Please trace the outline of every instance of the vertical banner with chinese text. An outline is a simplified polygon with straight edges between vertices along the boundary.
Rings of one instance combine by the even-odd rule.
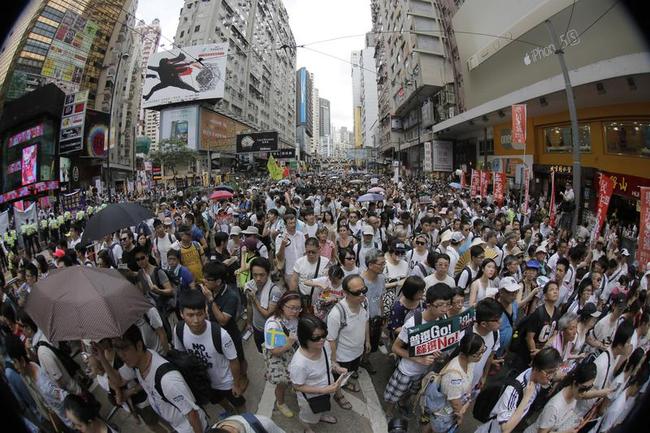
[[[480,179],[480,174],[478,170],[476,170],[472,169],[471,174],[471,196],[472,198],[478,195],[479,195]]]
[[[640,187],[640,213],[639,234],[637,248],[637,255],[640,266],[645,266],[646,263],[650,262],[650,187]]]
[[[609,204],[614,188],[614,181],[609,177],[601,172],[599,173],[598,196],[596,220],[591,235],[591,239],[592,241],[598,238],[602,227],[606,219]]]
[[[526,140],[526,122],[527,112],[525,104],[515,104],[511,106],[512,112],[512,144],[525,144]]]
[[[506,173],[502,172],[493,173],[494,179],[493,192],[496,205],[500,207],[503,206],[504,198],[505,194],[506,178]]]
[[[488,193],[488,185],[490,181],[490,172],[486,170],[482,170],[481,172],[480,170],[480,194],[483,198],[487,197]]]
[[[555,172],[551,170],[551,191],[549,211],[549,219],[550,219],[549,223],[550,227],[554,227],[555,225],[556,214],[555,205]]]

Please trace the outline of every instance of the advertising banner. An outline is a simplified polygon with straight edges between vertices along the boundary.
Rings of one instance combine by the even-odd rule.
[[[65,211],[73,211],[85,208],[85,197],[81,194],[81,190],[78,189],[73,192],[68,194],[61,194],[61,202],[62,206]]]
[[[409,356],[425,356],[440,351],[446,351],[454,349],[460,341],[464,333],[465,329],[471,327],[475,319],[475,309],[471,308],[458,315],[452,317],[448,319],[438,320],[422,324],[408,329]]]
[[[476,170],[472,169],[471,174],[471,181],[470,179],[471,185],[470,187],[471,191],[471,196],[472,198],[480,194],[480,174],[478,170]]]
[[[198,150],[198,107],[194,105],[177,108],[171,108],[160,110],[160,136],[161,140],[172,140],[181,142],[186,144],[189,149]]]
[[[512,107],[512,143],[520,144],[524,144],[526,141],[526,104],[513,104]]]
[[[495,203],[500,207],[503,206],[505,196],[506,180],[506,174],[502,172],[498,173],[493,173],[494,179],[493,191]]]
[[[550,227],[555,227],[556,214],[555,203],[555,173],[553,170],[551,173],[551,192],[549,212],[549,219],[550,219],[549,223]]]
[[[84,125],[88,95],[88,90],[66,95],[61,120],[61,124],[59,142],[59,153],[62,155],[78,151],[83,148]]]
[[[278,131],[272,131],[268,132],[253,133],[237,135],[236,148],[237,153],[246,153],[268,151],[273,151],[277,150],[278,144]]]
[[[609,204],[614,188],[614,182],[610,177],[601,172],[599,174],[598,193],[598,197],[596,219],[591,235],[591,241],[597,239],[607,216],[607,212]]]
[[[22,185],[28,185],[37,181],[37,154],[38,144],[33,145],[29,146],[22,149]]]
[[[642,266],[645,264],[650,262],[650,187],[640,187],[640,214],[639,235],[637,247],[637,253],[638,261]]]
[[[488,193],[488,187],[490,180],[490,172],[485,170],[481,170],[483,171],[480,171],[480,193],[481,197],[487,197]]]
[[[270,155],[274,157],[276,159],[295,159],[296,155],[296,151],[295,148],[287,148],[271,152]]]
[[[149,108],[183,102],[222,98],[224,94],[224,82],[228,49],[228,43],[189,46],[153,54],[150,58],[147,68],[143,91],[142,108]]]
[[[200,150],[221,151],[233,152],[235,149],[236,136],[250,129],[250,127],[242,123],[223,115],[214,112],[205,108],[201,108],[200,115]]]
[[[440,171],[451,172],[453,169],[453,157],[452,142],[448,141],[434,140],[432,144],[433,171]]]

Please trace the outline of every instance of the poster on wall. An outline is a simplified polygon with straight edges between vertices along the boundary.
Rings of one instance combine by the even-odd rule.
[[[142,107],[147,108],[183,102],[222,98],[224,94],[224,81],[228,49],[228,43],[189,46],[153,54],[150,58],[147,67],[146,76],[144,85]]]
[[[246,153],[266,151],[275,151],[278,147],[278,131],[272,131],[270,132],[250,133],[237,135],[236,147],[237,153]]]
[[[198,126],[199,121],[198,114],[198,106],[193,105],[177,108],[162,109],[160,113],[160,124],[161,140],[169,140],[178,141],[186,144],[189,149],[198,150]]]
[[[453,169],[453,160],[452,141],[433,140],[432,147],[433,171],[440,171],[451,172]]]
[[[31,184],[37,181],[37,155],[38,143],[37,143],[30,146],[28,146],[22,149],[22,182],[21,182],[23,186]]]

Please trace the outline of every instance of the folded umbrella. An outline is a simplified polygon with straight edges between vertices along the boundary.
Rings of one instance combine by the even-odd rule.
[[[211,200],[225,200],[229,199],[233,197],[233,193],[228,191],[223,190],[219,190],[213,192],[210,197]]]
[[[37,282],[28,296],[25,308],[27,312],[50,341],[64,341],[86,339],[98,341],[103,338],[119,337],[146,312],[153,306],[135,285],[131,284],[118,270],[78,266],[73,266],[52,271],[46,279]]]
[[[135,226],[145,220],[155,217],[154,213],[150,210],[137,203],[113,203],[92,216],[87,223],[81,239],[81,244],[85,245],[102,238],[107,235],[115,232],[127,227]]]

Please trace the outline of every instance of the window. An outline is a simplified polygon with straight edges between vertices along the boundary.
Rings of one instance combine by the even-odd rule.
[[[631,120],[620,122],[604,122],[603,127],[605,136],[606,152],[612,154],[643,156],[650,157],[650,120]]]
[[[184,30],[180,32],[179,37],[181,37],[181,39],[184,35]]]
[[[560,153],[571,152],[572,148],[572,134],[570,126],[558,126],[554,127],[548,127],[543,129],[544,140],[545,144],[545,149],[547,153]],[[581,152],[586,153],[591,152],[590,127],[588,124],[579,124],[578,131]]]

